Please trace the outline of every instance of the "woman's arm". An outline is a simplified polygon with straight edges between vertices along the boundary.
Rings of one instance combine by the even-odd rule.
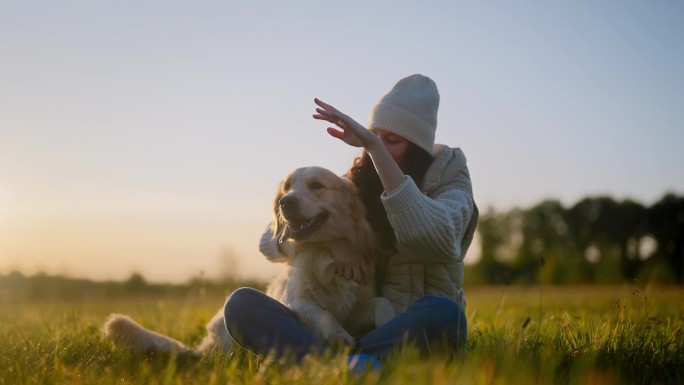
[[[396,234],[397,242],[411,252],[419,261],[446,262],[460,262],[464,256],[461,247],[463,239],[468,229],[474,210],[474,203],[472,197],[468,192],[455,187],[445,189],[433,197],[429,197],[422,193],[411,178],[406,177],[402,184],[390,194],[383,194],[382,201],[387,211],[389,220]]]
[[[328,127],[327,131],[330,135],[339,139],[352,146],[359,147],[363,147],[368,153],[372,159],[385,191],[390,192],[400,185],[404,179],[404,174],[393,159],[385,146],[377,135],[364,127],[350,117],[331,106],[315,98],[315,103],[320,107],[316,109],[317,113],[313,117],[320,120],[324,120],[334,124],[343,130],[333,127]]]
[[[280,243],[280,234],[274,234],[273,229],[273,225],[269,223],[269,225],[261,236],[259,247],[260,252],[271,262],[284,262],[293,257],[295,253],[293,241],[289,240]]]

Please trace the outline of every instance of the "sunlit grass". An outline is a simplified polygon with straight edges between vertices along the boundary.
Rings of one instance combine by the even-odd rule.
[[[348,376],[342,357],[315,357],[299,366],[290,366],[269,360],[261,361],[245,352],[235,351],[229,357],[215,353],[204,358],[156,356],[133,356],[110,345],[101,335],[101,325],[110,312],[128,313],[145,326],[179,339],[191,345],[201,341],[204,325],[224,300],[219,296],[150,297],[112,300],[100,299],[54,302],[0,303],[0,384],[319,384],[370,383],[405,384],[579,384],[684,383],[684,290],[672,288],[587,287],[544,288],[541,294],[539,288],[494,287],[468,290],[469,341],[467,353],[460,357],[433,356],[421,357],[410,348],[403,349],[384,363],[382,372],[370,374],[359,379]]]

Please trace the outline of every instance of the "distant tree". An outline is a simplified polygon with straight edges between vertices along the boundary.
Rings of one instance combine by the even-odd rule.
[[[135,272],[125,281],[126,289],[132,291],[142,291],[148,287],[148,285],[142,274]]]
[[[585,198],[568,210],[566,218],[571,239],[576,248],[586,256],[589,248],[593,247],[600,251],[601,259],[615,257],[618,259],[605,261],[619,269],[621,276],[628,279],[635,278],[642,262],[639,253],[639,247],[629,247],[639,242],[646,233],[646,210],[641,204],[628,200],[619,203],[609,197],[598,197],[594,198]]]
[[[592,282],[615,283],[645,277],[663,282],[671,282],[673,276],[676,282],[684,283],[684,199],[669,194],[649,208],[631,200],[617,201],[608,196],[590,197],[581,200],[567,210],[557,200],[546,200],[526,210],[516,209],[505,212],[496,212],[491,209],[482,217],[478,228],[482,250],[481,260],[473,269],[483,276],[488,283],[499,283],[502,276],[510,277],[511,282],[533,283],[541,279],[550,283],[588,283]],[[642,241],[647,250],[642,256]]]
[[[677,282],[684,283],[684,197],[677,197],[672,194],[667,194],[659,201],[647,210],[647,222],[646,229],[655,239],[657,243],[657,248],[653,257],[660,260],[665,261],[674,274]]]
[[[626,200],[613,207],[614,211],[610,213],[610,226],[608,230],[609,236],[611,240],[619,245],[622,271],[623,277],[631,280],[637,277],[642,261],[638,244],[643,236],[647,234],[646,229],[647,223],[646,212],[646,208],[638,203],[630,200]],[[630,247],[630,243],[636,245],[635,247]]]
[[[498,213],[490,207],[485,214],[481,216],[478,222],[478,231],[481,247],[481,257],[477,264],[475,271],[485,283],[492,284],[510,283],[512,278],[512,272],[510,266],[505,262],[506,256],[502,251],[511,241],[513,230],[511,224],[512,213]]]
[[[577,251],[573,248],[568,232],[568,225],[565,220],[566,212],[562,205],[557,200],[547,200],[523,212],[523,221],[522,230],[523,240],[517,256],[514,262],[514,267],[518,274],[519,281],[525,283],[535,283],[543,276],[545,282],[560,283],[583,281],[590,281],[591,277],[586,277],[583,270],[584,261],[577,258]]]

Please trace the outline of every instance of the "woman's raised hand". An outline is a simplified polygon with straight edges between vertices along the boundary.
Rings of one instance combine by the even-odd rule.
[[[372,132],[342,112],[318,99],[313,100],[319,107],[315,109],[317,113],[312,116],[316,119],[327,121],[334,124],[338,127],[328,127],[327,131],[330,135],[343,141],[349,145],[357,147],[363,147],[367,149],[372,146],[381,143],[380,139]]]

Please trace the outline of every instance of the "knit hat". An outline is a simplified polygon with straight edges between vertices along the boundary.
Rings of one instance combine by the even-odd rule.
[[[385,130],[402,137],[415,144],[432,155],[437,123],[437,115],[439,103],[439,94],[435,82],[426,76],[415,74],[399,80],[393,88],[380,99],[370,114],[369,125],[370,129],[376,128]]]

